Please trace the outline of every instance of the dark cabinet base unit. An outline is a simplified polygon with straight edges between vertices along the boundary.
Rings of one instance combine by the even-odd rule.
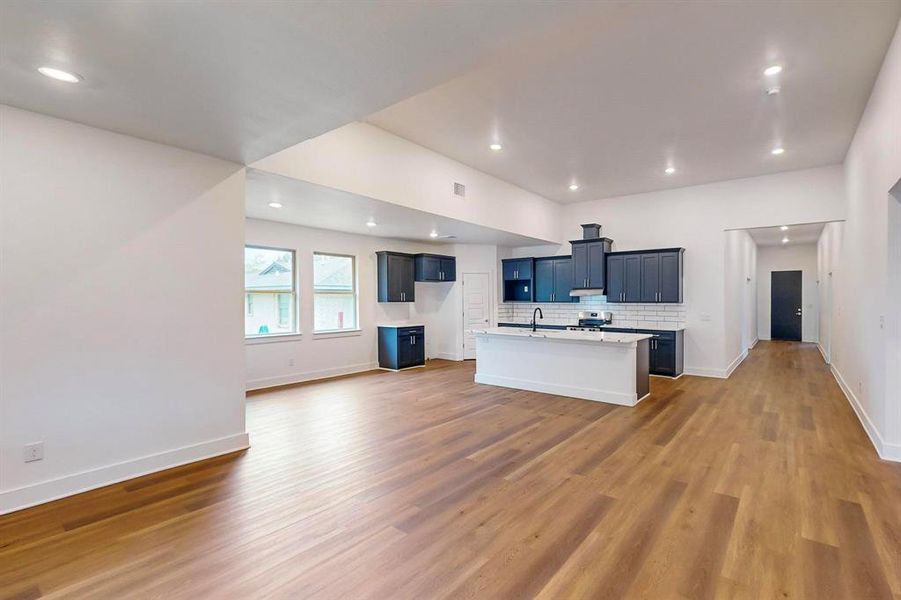
[[[684,331],[636,330],[636,332],[655,336],[650,339],[649,370],[650,374],[671,377],[677,377],[682,375],[684,366]]]
[[[425,366],[425,342],[423,326],[378,326],[378,349],[379,367],[383,369],[397,370]]]

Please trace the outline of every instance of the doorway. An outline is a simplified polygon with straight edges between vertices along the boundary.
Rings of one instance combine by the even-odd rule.
[[[490,322],[491,306],[489,290],[489,273],[463,273],[463,359],[476,359],[476,350],[475,337],[471,330],[488,327]]]
[[[771,340],[777,340],[802,341],[802,271],[797,271],[771,271]]]

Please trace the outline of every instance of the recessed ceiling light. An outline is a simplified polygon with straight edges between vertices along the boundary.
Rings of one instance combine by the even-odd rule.
[[[785,237],[781,240],[783,244],[788,243],[790,241],[789,238]]]
[[[781,86],[771,86],[766,89],[766,94],[769,96],[775,95],[779,94],[781,90]]]
[[[774,65],[767,67],[764,71],[765,76],[773,76],[779,74],[783,69],[782,65]]]
[[[274,201],[268,204],[269,207],[279,209],[277,208],[282,208],[283,205],[280,202]]]
[[[503,146],[499,143],[495,142],[490,144],[489,147],[492,151],[498,151],[502,150]]]
[[[780,227],[781,232],[782,231],[786,231],[790,228],[789,227],[784,225]]]
[[[674,174],[676,170],[674,167],[670,166],[665,169],[665,174],[670,175]]]
[[[84,79],[77,74],[46,66],[42,66],[37,69],[41,74],[53,79],[69,83],[78,83]]]
[[[781,155],[785,152],[784,148],[780,147],[777,147],[773,149],[772,148],[771,153],[773,155]]]
[[[373,220],[375,219],[370,219],[366,222],[366,226],[369,227],[374,227],[378,224]]]
[[[578,185],[579,184],[573,183],[568,186],[571,191],[576,191],[578,190],[580,186]]]
[[[434,230],[430,232],[429,236],[432,238],[436,238],[438,237],[438,233]]]

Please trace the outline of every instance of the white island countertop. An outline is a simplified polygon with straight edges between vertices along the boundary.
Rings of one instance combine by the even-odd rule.
[[[529,329],[505,327],[494,327],[496,328],[478,329],[471,330],[475,334],[524,338],[535,338],[555,340],[604,344],[624,344],[633,345],[639,341],[653,337],[648,334],[621,333],[615,332],[599,332],[556,330],[538,330],[534,332]]]

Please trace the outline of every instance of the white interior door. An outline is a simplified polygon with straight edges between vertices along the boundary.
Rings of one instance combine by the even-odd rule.
[[[489,273],[463,273],[463,353],[464,359],[476,359],[475,338],[471,330],[488,327],[490,323],[491,305],[489,289]]]

